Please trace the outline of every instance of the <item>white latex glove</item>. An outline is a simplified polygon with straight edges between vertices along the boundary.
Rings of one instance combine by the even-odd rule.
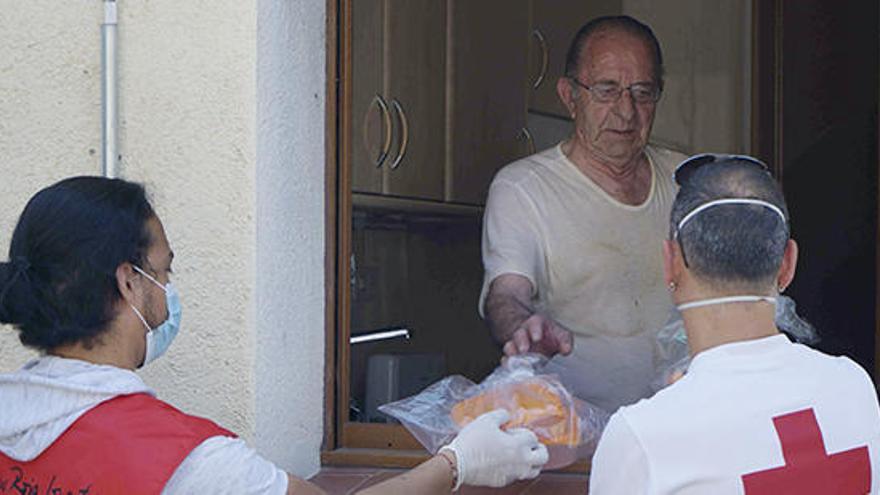
[[[534,433],[524,428],[517,428],[504,432],[499,427],[510,419],[510,415],[505,409],[499,409],[482,415],[464,427],[450,444],[441,448],[450,450],[454,453],[457,460],[458,479],[454,491],[463,484],[477,486],[503,487],[517,480],[534,478],[540,473],[541,467],[548,461],[548,453],[546,447],[540,443]]]

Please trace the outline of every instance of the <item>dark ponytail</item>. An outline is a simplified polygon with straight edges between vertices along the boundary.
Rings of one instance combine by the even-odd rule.
[[[20,258],[9,262],[0,263],[0,323],[16,324],[27,319],[28,305],[23,303],[32,297],[31,285],[29,273],[30,267],[28,260]]]
[[[24,345],[45,351],[67,344],[82,342],[88,346],[102,333],[113,318],[115,304],[121,296],[116,285],[115,270],[123,262],[142,263],[151,242],[146,223],[154,214],[141,185],[121,180],[96,177],[76,177],[61,181],[39,192],[28,202],[13,233],[8,261],[0,264],[0,323],[11,324],[20,331],[20,340]]]

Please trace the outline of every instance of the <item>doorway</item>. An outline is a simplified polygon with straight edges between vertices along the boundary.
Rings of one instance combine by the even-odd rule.
[[[753,133],[753,151],[772,165],[781,181],[791,214],[792,235],[801,247],[796,279],[787,292],[798,304],[798,312],[818,329],[821,340],[815,347],[829,354],[849,356],[870,372],[879,383],[876,353],[877,330],[878,104],[880,41],[878,2],[827,2],[820,0],[782,1],[754,1],[755,25]]]

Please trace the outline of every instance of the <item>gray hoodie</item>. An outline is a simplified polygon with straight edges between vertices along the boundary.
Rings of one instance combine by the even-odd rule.
[[[5,405],[0,421],[0,452],[20,462],[33,460],[51,445],[75,420],[95,406],[116,396],[141,392],[156,396],[134,372],[111,366],[96,365],[83,361],[46,356],[28,362],[20,371],[8,374],[0,374],[0,403]],[[281,495],[287,492],[287,474],[249,448],[241,439],[216,435],[206,440],[192,451],[177,469],[162,491],[163,495],[199,493],[231,493],[247,495]]]
[[[0,452],[20,462],[27,462],[37,457],[55,441],[75,420],[95,406],[116,396],[142,392],[156,396],[134,372],[111,366],[93,364],[82,361],[51,356],[43,356],[27,363],[18,371],[7,374],[0,374],[0,404],[4,404],[3,414],[0,418]]]

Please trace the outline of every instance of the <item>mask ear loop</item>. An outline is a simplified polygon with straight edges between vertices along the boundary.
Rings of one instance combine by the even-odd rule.
[[[160,282],[136,265],[132,264],[133,269],[145,277],[165,292],[167,292],[167,289]]]
[[[137,272],[145,277],[160,288],[165,292],[168,290],[153,277],[136,265],[132,264],[133,269]],[[145,319],[142,314],[133,304],[129,303],[130,306],[141,321],[149,333],[153,330]]]
[[[140,319],[147,330],[148,332],[152,331],[152,329],[147,322],[139,310],[133,305],[129,303],[131,308],[135,312],[136,316]]]
[[[683,245],[682,241],[678,234],[679,231],[677,227],[674,234],[674,239],[679,246],[683,262],[685,267],[690,268],[688,263]]]

